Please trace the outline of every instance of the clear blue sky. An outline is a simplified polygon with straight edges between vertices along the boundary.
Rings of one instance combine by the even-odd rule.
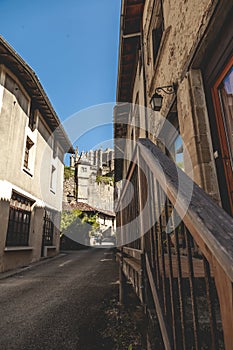
[[[1,34],[32,68],[39,78],[60,119],[64,121],[73,114],[91,106],[115,101],[116,89],[120,8],[121,0],[42,0],[38,1],[22,0],[0,0],[0,12]],[[86,133],[85,137],[79,137],[78,143],[81,149],[89,149],[102,142],[101,138],[108,139],[112,137],[112,124],[101,128],[97,128],[95,132]],[[75,122],[85,124],[85,118],[81,118]],[[109,122],[112,123],[112,113],[109,113]]]

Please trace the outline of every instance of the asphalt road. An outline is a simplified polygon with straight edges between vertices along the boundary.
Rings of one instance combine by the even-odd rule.
[[[100,335],[105,325],[105,319],[101,309],[103,302],[109,299],[117,291],[117,266],[111,251],[103,249],[91,249],[82,251],[70,252],[57,259],[45,261],[45,263],[6,279],[0,280],[0,350],[50,350],[57,349],[92,350],[107,349],[103,343]],[[113,350],[109,346],[108,350]]]

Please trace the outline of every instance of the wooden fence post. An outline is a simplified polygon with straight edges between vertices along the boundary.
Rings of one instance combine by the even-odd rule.
[[[124,275],[123,268],[123,248],[121,248],[121,253],[119,267],[119,302],[121,306],[124,306],[125,302],[125,295],[126,283],[126,279]]]
[[[216,286],[219,299],[222,323],[224,338],[225,350],[233,350],[233,286],[232,282],[217,261],[215,259],[214,273]]]

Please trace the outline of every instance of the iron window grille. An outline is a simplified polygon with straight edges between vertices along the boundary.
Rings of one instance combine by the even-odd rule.
[[[18,194],[13,192],[12,197],[10,203],[10,208],[8,225],[6,241],[6,246],[27,246],[29,239],[30,224],[31,214],[31,207],[34,202]]]
[[[54,226],[54,221],[53,223],[54,216],[52,211],[46,210],[45,211],[44,219],[43,232],[43,245],[45,246],[49,246],[53,245]]]

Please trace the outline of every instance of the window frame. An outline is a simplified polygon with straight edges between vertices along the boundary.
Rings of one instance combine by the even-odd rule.
[[[50,191],[54,193],[55,193],[56,189],[56,168],[52,163],[51,168],[50,183]]]
[[[55,159],[58,155],[58,144],[57,140],[54,139],[53,142],[53,159]]]
[[[31,217],[31,208],[34,202],[34,201],[25,197],[18,193],[13,191],[12,196],[10,202],[10,207],[8,221],[8,225],[5,244],[6,247],[23,246],[28,246],[29,242],[30,231]]]
[[[48,209],[45,209],[44,215],[43,230],[43,247],[46,246],[51,246],[53,245],[54,235],[54,226],[55,228],[54,221],[54,212]]]
[[[30,131],[34,131],[36,127],[36,108],[35,110],[31,104],[31,106],[29,114],[28,127],[32,130]]]
[[[155,68],[157,64],[158,58],[160,54],[160,49],[165,29],[164,26],[164,21],[163,10],[161,2],[160,3],[159,1],[154,3],[153,13],[155,14],[155,15],[151,17],[151,19],[148,30],[147,38],[146,43],[147,41],[147,65],[150,65],[152,61],[153,62],[152,67]],[[157,46],[156,52],[155,56],[154,47],[154,42],[153,33],[158,30],[159,29],[161,30],[159,42]]]
[[[220,72],[217,78],[213,84],[211,90],[211,92],[213,103],[217,128],[219,139],[219,145],[221,153],[221,157],[226,180],[226,185],[228,191],[229,203],[233,215],[233,168],[229,169],[229,164],[231,161],[231,157],[227,141],[227,137],[224,122],[224,117],[222,111],[222,107],[221,100],[219,94],[219,89],[224,79],[227,75],[233,65],[233,54],[228,60],[227,64],[223,68]]]
[[[163,19],[161,15],[160,16],[157,23],[156,22],[156,27],[153,28],[151,34],[151,38],[152,42],[151,46],[152,50],[152,56],[153,66],[155,67],[159,53],[163,35],[164,30]],[[158,24],[159,22],[159,26]]]
[[[30,154],[30,150],[33,146],[34,144],[32,140],[27,136],[26,141],[24,156],[24,163],[23,165],[26,170],[28,171],[32,170],[29,168]]]

